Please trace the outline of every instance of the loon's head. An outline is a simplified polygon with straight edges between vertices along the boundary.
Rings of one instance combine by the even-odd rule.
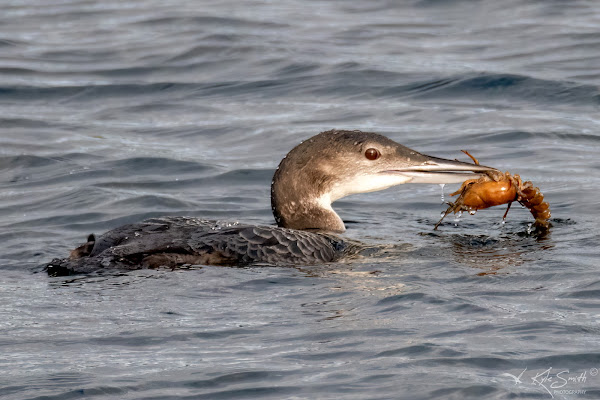
[[[399,144],[384,136],[375,133],[356,131],[331,130],[319,134],[303,142],[291,150],[281,162],[274,175],[271,188],[272,209],[278,225],[287,228],[336,232],[343,232],[345,228],[344,223],[331,207],[332,202],[347,195],[381,190],[404,183],[459,183],[479,176],[478,172],[493,170],[493,168],[424,155]]]

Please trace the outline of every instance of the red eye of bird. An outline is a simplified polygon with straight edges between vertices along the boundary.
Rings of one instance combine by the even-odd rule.
[[[365,157],[370,160],[375,160],[379,158],[381,154],[380,153],[377,149],[373,148],[370,148],[365,151]]]

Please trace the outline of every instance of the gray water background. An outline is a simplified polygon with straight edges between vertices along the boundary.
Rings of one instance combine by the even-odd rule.
[[[600,98],[600,3],[593,1],[279,1],[61,1],[22,0],[3,2],[0,22],[0,398],[4,399],[342,399],[496,399],[519,398],[600,399],[600,283],[599,270]],[[444,208],[437,185],[409,185],[343,199],[333,205],[349,227],[346,236],[374,245],[373,255],[329,265],[300,268],[201,268],[173,271],[148,271],[53,278],[41,271],[45,262],[65,255],[88,235],[157,215],[183,215],[273,224],[269,200],[270,178],[281,157],[299,141],[330,128],[377,131],[426,154],[467,160],[460,150],[468,149],[484,163],[519,174],[539,186],[551,205],[553,228],[546,238],[528,235],[529,212],[515,206],[502,226],[502,206],[462,217],[456,224],[451,216],[438,233],[431,230]]]

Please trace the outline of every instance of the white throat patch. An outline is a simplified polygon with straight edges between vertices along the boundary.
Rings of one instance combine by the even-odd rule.
[[[360,175],[348,181],[334,184],[332,190],[327,196],[331,203],[332,202],[351,194],[372,192],[386,189],[393,186],[410,182],[412,177],[398,173],[379,173],[381,174]]]

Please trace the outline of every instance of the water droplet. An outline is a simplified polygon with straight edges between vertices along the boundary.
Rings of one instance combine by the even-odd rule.
[[[529,222],[527,230],[527,234],[531,234],[533,230],[533,225],[534,224],[530,223]]]
[[[227,228],[233,227],[239,225],[239,222],[235,221],[231,222],[232,221],[228,221],[216,220],[218,221],[213,221],[212,220],[213,224],[210,229],[217,231]]]
[[[469,214],[471,215],[475,215],[477,211],[475,210],[469,210]]]
[[[455,226],[459,225],[458,224],[459,221],[460,223],[460,219],[462,216],[462,211],[459,211],[459,212],[455,214],[454,218]]]
[[[441,203],[444,203],[445,200],[444,191],[445,184],[440,184],[441,192]]]

